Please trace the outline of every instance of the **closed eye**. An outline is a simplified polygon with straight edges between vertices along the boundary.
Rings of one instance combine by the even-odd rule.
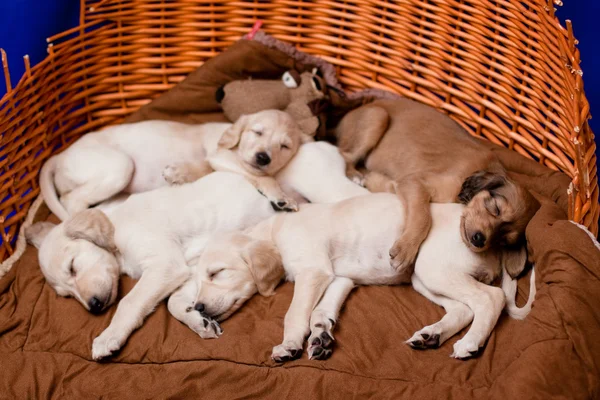
[[[284,149],[288,149],[289,151],[290,147],[286,144],[281,144],[281,148]]]
[[[224,268],[210,272],[208,276],[210,281],[217,277],[220,273],[224,271]]]
[[[72,260],[70,264],[69,271],[70,275],[72,276],[70,277],[75,277],[76,275],[76,269],[75,271],[73,260]]]
[[[490,199],[485,201],[485,207],[486,209],[492,216],[497,217],[500,215],[500,210],[497,204],[497,201],[493,198]]]
[[[257,130],[253,130],[254,133],[258,136],[262,136],[262,131]]]

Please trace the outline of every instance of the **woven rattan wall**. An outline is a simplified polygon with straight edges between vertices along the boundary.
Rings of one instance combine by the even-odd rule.
[[[585,97],[578,52],[569,22],[564,29],[554,16],[554,3],[541,0],[397,0],[304,1],[300,0],[250,1],[206,1],[82,0],[81,26],[48,39],[48,58],[31,69],[26,59],[26,73],[15,88],[10,88],[0,103],[0,167],[1,181],[0,226],[3,236],[0,259],[5,259],[13,250],[14,239],[33,199],[39,194],[38,173],[43,161],[85,132],[118,121],[183,79],[187,74],[246,34],[257,19],[263,20],[263,29],[277,38],[295,44],[300,50],[320,56],[336,66],[342,84],[350,91],[370,87],[390,90],[436,107],[461,123],[470,133],[508,147],[551,168],[563,171],[571,177],[569,218],[584,225],[597,235],[599,206],[595,146],[588,122],[590,108]],[[5,75],[8,70],[3,53]]]

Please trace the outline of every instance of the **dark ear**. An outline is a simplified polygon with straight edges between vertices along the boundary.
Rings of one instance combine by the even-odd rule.
[[[502,248],[501,258],[501,262],[503,267],[506,271],[513,279],[520,275],[524,269],[527,261],[527,252],[526,245],[518,246],[508,247]]]
[[[264,296],[270,296],[275,294],[274,290],[277,286],[283,277],[284,273],[281,256],[275,246],[267,241],[263,240],[258,240],[250,243],[244,254],[244,258],[251,272],[260,294]]]
[[[81,239],[86,240],[100,247],[112,252],[116,251],[116,246],[114,242],[114,227],[112,223],[104,213],[97,209],[89,209],[79,212],[74,216],[65,221],[65,232],[67,236],[72,239]]]
[[[483,190],[493,190],[498,188],[505,184],[506,178],[502,175],[485,171],[478,171],[466,178],[462,185],[461,190],[458,195],[459,203],[468,204],[475,195]]]
[[[231,149],[238,145],[241,135],[245,128],[248,118],[249,117],[245,115],[241,115],[236,121],[236,122],[223,133],[218,143],[219,147],[227,149]]]
[[[33,224],[25,229],[25,237],[27,241],[39,249],[44,240],[48,234],[56,225],[52,223],[46,222],[39,222],[34,224]]]

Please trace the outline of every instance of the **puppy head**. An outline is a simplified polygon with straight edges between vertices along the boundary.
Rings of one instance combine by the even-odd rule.
[[[284,273],[279,253],[272,243],[262,240],[256,240],[241,232],[234,232],[213,237],[208,243],[199,260],[195,273],[195,279],[198,290],[195,308],[218,321],[224,320],[241,307],[244,302],[257,292],[264,296],[274,295],[274,290],[281,280]]]
[[[483,171],[478,171],[466,179],[458,196],[459,201],[466,205],[462,215],[461,224],[461,233],[464,241],[470,249],[476,252],[485,251],[491,248],[501,249],[508,252],[515,252],[517,260],[521,260],[525,244],[525,230],[527,225],[540,206],[539,202],[524,188],[502,175]]]
[[[54,288],[58,295],[67,297],[73,296],[89,311],[97,315],[115,301],[117,295],[119,272],[117,260],[113,254],[115,250],[114,239],[114,227],[105,214],[98,210],[91,209],[83,211],[68,219],[64,223],[57,225],[46,222],[37,223],[25,230],[26,239],[39,249],[38,257],[41,269],[49,285]]]
[[[304,134],[290,115],[285,112],[277,110],[266,110],[254,114],[243,115],[227,130],[223,134],[219,142],[219,147],[234,150],[247,168],[260,174],[273,175],[286,165],[295,154],[300,144],[312,140],[310,136]]]

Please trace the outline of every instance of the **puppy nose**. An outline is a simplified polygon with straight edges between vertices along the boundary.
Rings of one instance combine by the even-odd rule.
[[[265,166],[269,164],[271,162],[271,158],[269,156],[266,152],[260,152],[256,154],[256,160],[257,164],[261,166]]]
[[[480,248],[484,247],[485,243],[485,237],[482,233],[478,231],[471,237],[471,243],[476,247]]]
[[[103,307],[103,302],[101,301],[96,297],[92,297],[89,301],[88,305],[90,310],[93,314],[98,314],[102,311]]]
[[[194,307],[195,310],[201,313],[204,312],[205,307],[204,304],[200,303],[196,303]]]

